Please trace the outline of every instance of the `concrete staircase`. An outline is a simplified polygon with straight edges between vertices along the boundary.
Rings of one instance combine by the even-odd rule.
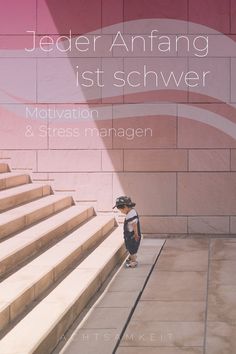
[[[93,208],[75,205],[71,196],[54,195],[50,186],[31,182],[29,175],[10,172],[8,165],[0,163],[0,311],[0,354],[23,354],[36,353],[48,354],[52,351],[59,341],[106,279],[110,272],[125,256],[122,233],[112,214],[106,214],[96,215]]]

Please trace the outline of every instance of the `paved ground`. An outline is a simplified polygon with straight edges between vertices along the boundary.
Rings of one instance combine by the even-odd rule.
[[[228,239],[173,239],[167,240],[153,269],[152,265],[161,247],[161,240],[144,240],[140,253],[140,266],[136,269],[122,269],[112,283],[104,297],[96,305],[91,314],[83,324],[74,334],[61,352],[67,354],[113,354],[210,354],[236,354],[236,239]],[[146,278],[151,270],[150,279]]]

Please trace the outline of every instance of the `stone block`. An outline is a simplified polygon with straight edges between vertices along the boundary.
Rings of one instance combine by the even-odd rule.
[[[14,104],[24,102],[34,102],[36,99],[36,60],[33,58],[23,59],[25,58],[18,58],[17,60],[14,58],[2,58],[1,61],[0,71],[1,83],[2,88],[0,95],[0,103],[12,103]]]
[[[36,30],[36,0],[23,0],[20,2],[16,2],[13,0],[12,0],[2,3],[0,17],[0,34],[24,34],[28,30]]]
[[[231,152],[231,169],[232,171],[236,171],[236,149],[232,149]]]
[[[123,0],[102,0],[102,33],[116,34],[118,30],[123,31]]]
[[[230,2],[231,7],[230,11],[231,19],[231,32],[235,34],[236,32],[236,23],[235,19],[236,13],[236,3],[233,1]]]
[[[195,150],[190,150],[189,153],[189,170],[192,171],[229,171],[230,169],[230,150],[222,149],[212,150],[214,149],[197,149]]]
[[[220,354],[222,353],[227,354],[231,354],[235,352],[236,350],[236,338],[235,334],[236,328],[235,324],[231,324],[223,322],[208,322],[207,327],[207,333],[208,333],[206,341],[206,352],[209,354]]]
[[[137,203],[137,209],[140,215],[175,215],[176,211],[176,175],[173,173],[118,173],[113,176],[113,200],[115,200],[117,196],[127,194]]]
[[[47,148],[47,136],[41,136],[39,133],[39,129],[41,122],[37,121],[31,121],[26,117],[25,110],[25,106],[16,104],[5,105],[0,107],[1,133],[1,137],[0,148],[7,151],[10,149],[17,150],[8,153],[10,158],[13,155],[15,164],[17,162],[17,166],[20,166],[20,163],[23,162],[21,167],[25,168],[26,166],[31,168],[35,166],[29,166],[33,161],[28,157],[33,155],[33,149],[43,149]],[[21,154],[21,150],[25,150],[28,149],[32,151],[27,152],[25,156],[27,162],[25,165],[24,158],[24,154]],[[22,157],[17,161],[16,159],[17,154]]]
[[[85,2],[82,0],[74,0],[70,1],[70,7],[66,0],[63,0],[58,7],[58,2],[54,0],[49,2],[43,0],[38,3],[37,24],[37,32],[39,33],[56,34],[54,33],[67,34],[71,29],[72,34],[85,33],[94,31],[99,33],[101,26],[101,1],[93,2]]]
[[[119,57],[120,58],[102,58],[102,70],[104,71],[103,75],[102,84],[104,85],[102,88],[102,102],[105,103],[123,103],[123,98],[124,88],[122,87],[116,87],[113,83],[117,83],[114,79],[114,73],[118,71],[124,71],[124,65],[123,58]],[[109,49],[107,49],[107,52],[109,52]]]
[[[123,151],[121,150],[102,150],[102,170],[105,171],[123,171]]]
[[[148,148],[146,149],[159,148],[172,148],[176,147],[176,118],[171,116],[165,117],[146,117],[120,119],[114,120],[113,128],[115,129],[113,137],[113,148],[136,149],[141,149]]]
[[[187,219],[186,217],[168,216],[170,217],[160,216],[142,216],[141,218],[142,232],[145,234],[165,234],[165,233],[169,234],[173,233],[175,234],[182,233],[186,234],[187,232]]]
[[[94,80],[91,87],[82,86],[91,84],[91,81],[88,81],[82,78],[83,71],[92,71],[93,73],[99,68],[101,68],[101,58],[73,58],[70,60],[63,58],[51,58],[49,59],[38,59],[38,102],[47,103],[91,103],[99,103],[101,100],[101,89]],[[95,80],[95,73],[92,78]],[[90,79],[92,74],[89,74]]]
[[[215,149],[220,148],[232,148],[236,146],[235,140],[236,136],[234,128],[235,116],[235,109],[224,104],[217,104],[214,103],[210,104],[195,104],[194,106],[190,105],[178,105],[178,147],[200,148],[202,149],[207,148],[211,148]]]
[[[129,150],[125,151],[124,156],[124,170],[127,171],[187,171],[187,151],[180,149],[182,150],[165,149],[167,150],[148,150]]]
[[[156,23],[158,19],[165,19],[165,21],[161,21],[157,29],[162,33],[185,33],[187,30],[187,18],[188,14],[187,9],[187,0],[182,0],[177,3],[174,3],[170,0],[164,2],[160,0],[150,0],[148,3],[144,0],[139,1],[139,6],[137,6],[137,2],[134,0],[125,0],[124,5],[124,13],[125,29],[124,27],[126,33],[149,33],[154,28],[158,25]],[[176,23],[172,23],[174,19],[183,20]],[[130,21],[136,19],[141,19],[144,21]],[[166,21],[169,19],[171,21]]]
[[[198,172],[200,173],[178,173],[178,192],[177,209],[179,215],[193,215],[198,216],[208,215],[219,216],[236,214],[235,186],[236,178],[236,174],[223,172],[222,173],[208,172],[204,173]]]
[[[192,272],[188,271],[183,271],[179,272],[171,271],[168,272],[164,271],[159,271],[157,266],[157,270],[153,273],[151,278],[148,283],[142,296],[142,300],[151,301],[149,300],[170,301],[205,301],[206,293],[206,284],[207,280],[206,276],[206,272],[201,272],[197,271]]]
[[[212,29],[225,33],[229,33],[230,27],[230,6],[228,1],[212,0],[201,0],[197,3],[193,0],[189,0],[189,20],[190,22],[189,27],[190,33],[197,33],[196,23],[204,24],[204,33],[212,33]]]
[[[124,99],[126,103],[138,103],[140,99],[144,95],[150,95],[150,91],[156,94],[161,90],[161,94],[166,92],[166,97],[169,97],[168,101],[173,102],[183,102],[187,101],[187,87],[184,80],[184,74],[188,71],[187,60],[186,58],[172,58],[168,57],[168,58],[145,58],[124,58],[124,71],[126,74],[124,77],[125,81],[124,90]],[[139,72],[139,75],[135,74],[130,74],[134,71]],[[170,76],[172,71],[174,74],[174,78]],[[179,91],[177,96],[174,91]],[[126,77],[129,72],[129,80]],[[151,72],[156,72],[156,75]],[[173,72],[173,68],[175,68],[174,72]],[[162,75],[159,73],[162,72]]]
[[[114,198],[112,198],[112,173],[64,173],[50,173],[49,178],[54,180],[52,184],[55,190],[59,191],[75,191],[74,196],[76,200],[81,205],[88,205],[90,206],[97,202],[96,206],[96,210],[111,210],[114,204]]]
[[[38,152],[38,172],[70,172],[87,171],[85,172],[92,171],[99,171],[101,168],[101,152],[98,150],[42,150]]]
[[[188,217],[188,232],[190,233],[203,234],[228,234],[229,232],[229,217],[227,216],[208,216],[196,217],[192,216],[194,217]]]
[[[195,72],[199,76],[200,80],[190,84],[198,84],[194,87],[189,87],[189,102],[218,102],[219,100],[225,102],[230,102],[230,62],[229,58],[203,58],[189,58],[189,70]]]

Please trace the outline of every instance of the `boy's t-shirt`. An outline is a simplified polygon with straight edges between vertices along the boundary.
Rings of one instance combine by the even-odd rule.
[[[135,209],[131,209],[126,215],[125,219],[127,220],[131,218],[135,218],[134,219],[128,222],[128,231],[130,232],[134,231],[133,224],[138,222],[138,217],[137,213]]]

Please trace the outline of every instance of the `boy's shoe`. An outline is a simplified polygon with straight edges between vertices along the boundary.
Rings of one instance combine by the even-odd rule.
[[[137,267],[138,263],[137,261],[131,261],[125,265],[127,266],[125,267],[129,268],[133,268]]]
[[[125,262],[126,265],[130,263],[131,261],[132,260],[128,257]]]

